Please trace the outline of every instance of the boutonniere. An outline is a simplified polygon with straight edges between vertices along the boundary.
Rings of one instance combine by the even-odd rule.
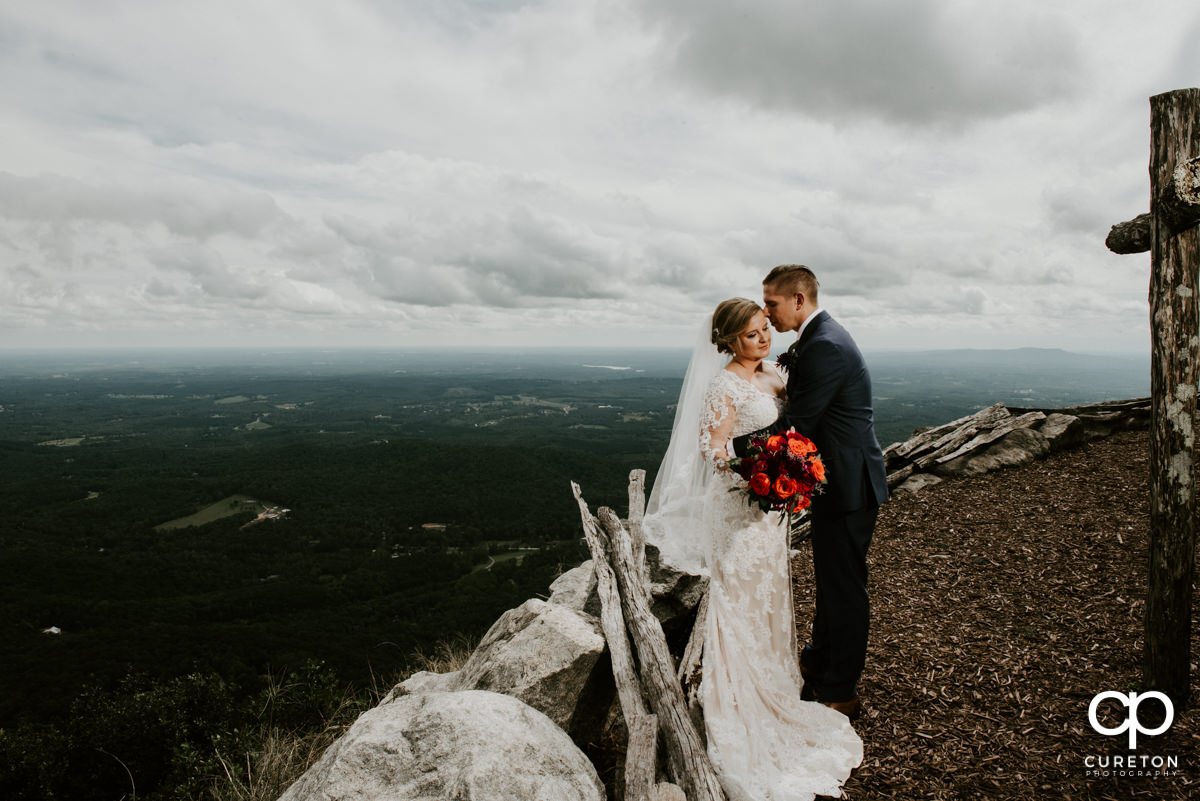
[[[799,344],[798,341],[790,346],[785,352],[778,357],[777,362],[779,367],[790,372],[792,365]]]

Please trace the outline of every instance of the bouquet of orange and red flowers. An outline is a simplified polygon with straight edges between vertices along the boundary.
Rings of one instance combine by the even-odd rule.
[[[785,511],[790,516],[809,507],[812,495],[820,491],[825,481],[825,468],[815,445],[810,439],[792,429],[785,432],[763,437],[751,437],[746,457],[730,459],[727,465],[749,483],[746,487],[735,487],[731,491],[744,492],[750,505],[757,505],[764,513],[773,510]]]

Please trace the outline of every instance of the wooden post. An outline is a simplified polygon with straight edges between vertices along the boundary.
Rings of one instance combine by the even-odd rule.
[[[649,589],[629,531],[609,508],[598,509],[598,519],[592,516],[577,484],[570,483],[580,510],[585,536],[593,556],[601,605],[601,623],[610,652],[616,684],[629,735],[626,764],[626,798],[630,801],[671,797],[673,784],[654,784],[657,732],[661,731],[670,772],[690,801],[726,801],[702,742],[687,712],[682,690],[675,679],[667,644],[660,624],[650,610]],[[633,471],[630,490],[631,517],[640,522],[644,501],[640,471]],[[645,697],[654,713],[647,712]]]
[[[650,714],[644,714],[631,720],[627,718],[628,741],[627,754],[624,771],[625,777],[625,801],[649,801],[656,785],[658,721],[657,716]]]
[[[1106,239],[1106,246],[1115,253],[1122,254],[1132,254],[1150,251],[1151,221],[1151,216],[1148,212],[1137,216],[1133,220],[1113,225]]]
[[[611,544],[588,509],[577,483],[571,482],[572,491],[580,509],[585,537],[592,555],[601,607],[601,626],[608,648],[619,699],[629,738],[625,767],[625,798],[629,801],[647,801],[653,788],[656,770],[657,717],[649,713],[643,700],[643,693],[624,621],[617,580],[612,565]]]
[[[643,524],[646,503],[645,496],[645,469],[635,469],[630,472],[628,491],[629,504],[628,527],[632,540],[632,544],[635,558],[640,567],[644,580],[649,582],[649,576],[646,563],[645,550],[645,536]]]
[[[1200,268],[1200,237],[1193,219],[1189,225],[1173,211],[1174,174],[1181,161],[1200,156],[1200,89],[1187,89],[1151,98],[1151,230],[1152,276],[1150,284],[1152,331],[1152,372],[1151,519],[1149,587],[1146,609],[1144,680],[1147,688],[1162,690],[1179,705],[1186,705],[1189,693],[1192,583],[1194,576],[1196,531],[1194,440],[1193,426],[1196,409],[1198,343],[1197,272]]]
[[[1198,272],[1200,264],[1200,89],[1192,88],[1151,97],[1151,213],[1113,227],[1109,245],[1115,252],[1136,252],[1144,242],[1152,254],[1149,296],[1152,337],[1150,476],[1151,523],[1143,669],[1144,688],[1165,692],[1180,707],[1189,699],[1192,588],[1195,572],[1196,526],[1194,441],[1200,326],[1197,312]],[[1149,222],[1149,237],[1138,229]]]
[[[689,801],[724,801],[725,797],[700,738],[690,717],[682,690],[677,680],[661,624],[651,611],[649,593],[633,551],[631,537],[617,516],[609,508],[601,507],[596,514],[611,543],[614,569],[618,582],[622,607],[641,671],[640,677],[652,710],[658,716],[666,750],[668,766],[675,781],[684,791]]]
[[[699,693],[702,680],[702,661],[707,621],[710,592],[706,589],[698,605],[692,631],[677,668],[677,679],[684,691],[689,713],[703,742],[707,740],[703,720],[703,714]]]

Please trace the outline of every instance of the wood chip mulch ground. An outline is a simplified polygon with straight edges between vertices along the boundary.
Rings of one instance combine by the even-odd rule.
[[[1178,758],[1178,768],[1135,767],[1150,775],[1121,776],[1122,769],[1101,770],[1099,760],[1129,753],[1127,735],[1108,737],[1094,731],[1088,721],[1088,705],[1099,691],[1141,691],[1141,658],[1149,528],[1147,432],[1123,432],[1024,466],[971,478],[950,479],[915,495],[898,495],[882,507],[870,555],[873,620],[867,666],[860,687],[866,711],[855,725],[865,744],[865,759],[843,789],[848,799],[1200,799],[1200,690],[1197,685],[1200,637],[1192,630],[1193,701],[1189,709],[1177,709],[1172,727],[1159,737],[1139,737],[1136,755]],[[793,564],[799,632],[803,643],[811,621],[811,553],[804,545]],[[1118,726],[1114,707],[1101,722]],[[1142,707],[1148,728],[1154,701]],[[1200,604],[1194,605],[1193,622],[1200,622]]]

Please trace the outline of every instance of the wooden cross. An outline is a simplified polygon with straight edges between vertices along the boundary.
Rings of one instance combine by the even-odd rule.
[[[1152,252],[1149,298],[1152,337],[1151,390],[1149,586],[1146,607],[1142,689],[1164,691],[1179,708],[1187,703],[1190,687],[1191,612],[1197,536],[1195,491],[1194,426],[1197,403],[1197,358],[1200,351],[1200,327],[1198,323],[1198,274],[1200,265],[1200,87],[1162,93],[1151,98],[1150,212],[1112,227],[1105,244],[1115,253]]]

